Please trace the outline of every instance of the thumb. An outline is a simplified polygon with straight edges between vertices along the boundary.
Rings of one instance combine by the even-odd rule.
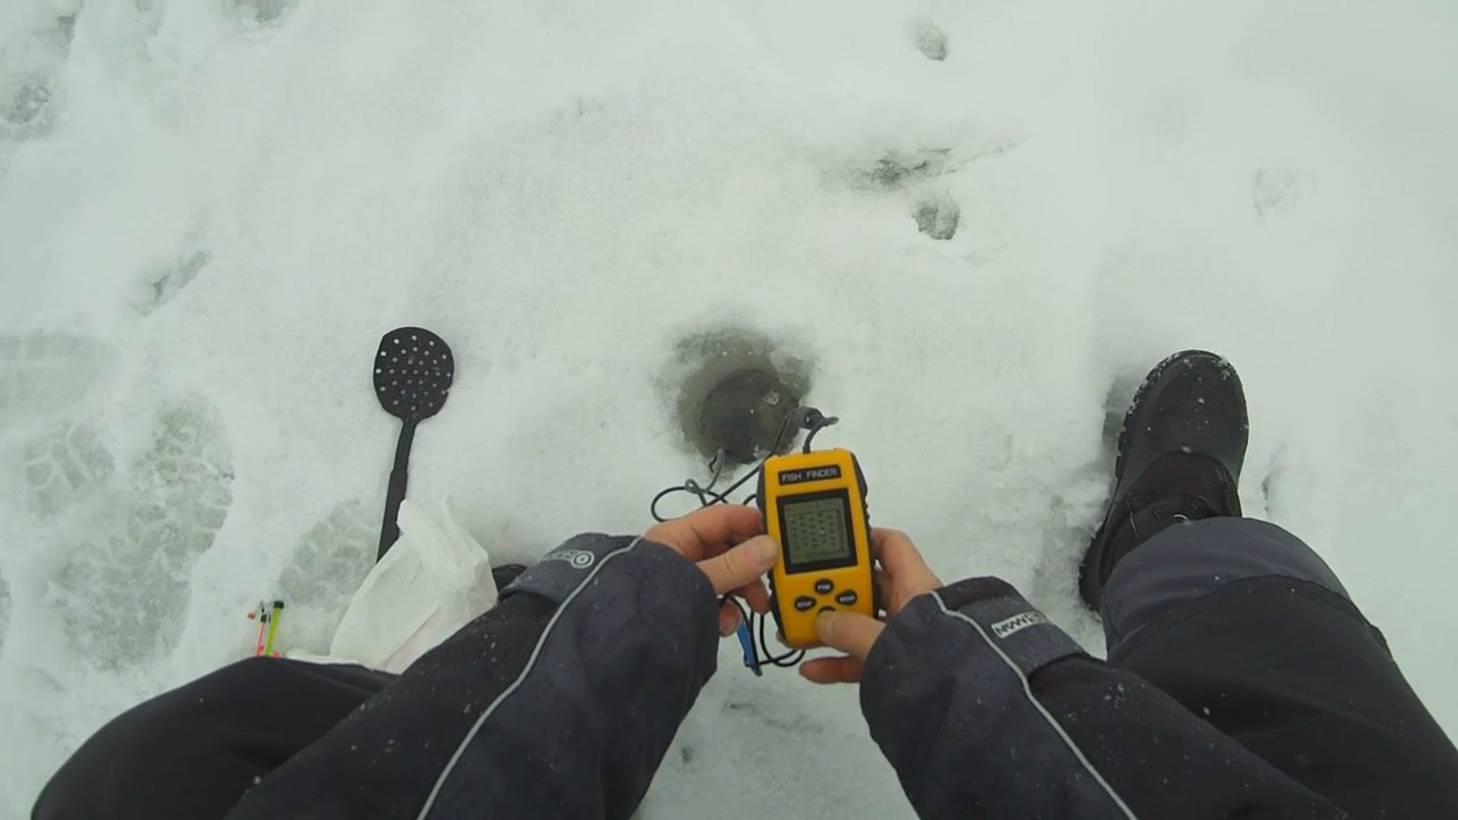
[[[815,619],[815,628],[819,639],[826,645],[845,652],[854,657],[864,661],[884,628],[884,623],[872,618],[858,613],[844,612],[822,612]]]
[[[698,563],[699,567],[709,580],[716,594],[722,595],[755,582],[774,566],[779,554],[779,545],[767,535],[760,535],[721,554]]]

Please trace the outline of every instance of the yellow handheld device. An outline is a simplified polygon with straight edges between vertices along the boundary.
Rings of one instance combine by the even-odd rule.
[[[876,612],[865,479],[852,452],[841,449],[773,457],[766,461],[760,474],[757,502],[765,518],[768,533],[781,545],[781,555],[771,575],[773,612],[786,643],[797,650],[820,646],[813,623],[821,610],[852,611],[873,617]]]

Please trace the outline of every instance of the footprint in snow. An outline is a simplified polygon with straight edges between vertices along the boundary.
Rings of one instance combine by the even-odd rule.
[[[915,207],[913,214],[919,231],[936,240],[950,240],[955,236],[960,220],[960,209],[956,202],[948,195],[944,193],[921,200]]]
[[[278,20],[295,5],[295,0],[234,0],[233,4],[240,19],[247,25],[259,26],[273,24]]]
[[[945,61],[949,53],[948,36],[946,32],[934,23],[928,20],[917,20],[912,25],[913,44],[928,59],[939,62]]]
[[[1259,492],[1256,502],[1259,508],[1247,511],[1247,515],[1257,515],[1278,521],[1288,516],[1301,498],[1312,495],[1317,483],[1309,468],[1303,463],[1292,445],[1288,441],[1277,446],[1264,468],[1264,473],[1258,482]],[[1259,466],[1247,465],[1247,476],[1253,480],[1259,473]],[[1247,484],[1257,484],[1252,480]]]
[[[66,420],[51,426],[24,444],[25,491],[27,506],[34,515],[42,519],[53,518],[86,498],[114,472],[113,457],[93,427],[87,424]]]
[[[0,335],[0,429],[10,422],[33,419],[38,416],[49,416],[68,410],[79,401],[111,370],[117,357],[115,348],[96,340],[65,334],[34,333],[26,335]]]
[[[935,240],[944,241],[954,238],[960,223],[960,207],[947,191],[937,188],[935,180],[956,170],[958,165],[953,162],[951,148],[937,148],[909,152],[887,151],[873,163],[853,172],[853,181],[859,187],[888,192],[911,191],[910,213],[920,232]]]
[[[909,152],[895,151],[886,151],[870,165],[855,172],[862,186],[890,191],[908,188],[948,172],[951,165],[951,148],[935,148]]]
[[[207,251],[197,250],[176,259],[173,263],[148,272],[140,279],[134,306],[143,315],[150,314],[170,301],[197,277],[209,260],[210,255]]]
[[[318,654],[327,653],[335,632],[353,595],[373,566],[378,537],[377,522],[359,501],[349,501],[339,505],[324,519],[304,534],[280,576],[278,590],[287,607],[288,618],[284,635],[287,647]]]
[[[1282,169],[1260,169],[1255,172],[1252,179],[1252,202],[1255,212],[1262,218],[1290,209],[1300,200],[1305,186],[1302,175],[1294,171]]]
[[[232,462],[226,431],[214,406],[201,399],[191,399],[162,405],[156,417],[152,446],[132,468],[129,492],[133,504],[120,528],[105,539],[81,544],[69,558],[53,582],[47,598],[60,610],[66,633],[79,654],[101,667],[115,669],[140,665],[170,652],[176,645],[190,601],[190,577],[194,561],[211,547],[231,505]]]
[[[0,65],[0,137],[24,138],[44,134],[49,130],[55,94],[54,81],[68,57],[76,23],[76,13],[56,16],[47,27],[21,35],[0,57],[5,60]]]

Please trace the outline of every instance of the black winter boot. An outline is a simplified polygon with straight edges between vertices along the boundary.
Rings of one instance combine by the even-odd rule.
[[[1111,505],[1086,554],[1081,568],[1080,594],[1096,610],[1101,602],[1105,584],[1118,560],[1157,533],[1173,524],[1206,518],[1241,515],[1237,485],[1248,441],[1248,417],[1241,381],[1232,366],[1218,355],[1202,351],[1186,351],[1167,358],[1153,369],[1137,393],[1126,416],[1119,443]]]

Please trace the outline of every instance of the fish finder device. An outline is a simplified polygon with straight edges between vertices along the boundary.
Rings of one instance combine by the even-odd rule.
[[[820,646],[813,624],[820,611],[850,611],[874,617],[875,609],[866,481],[855,457],[849,450],[835,449],[767,458],[760,473],[757,502],[765,520],[768,533],[781,545],[781,555],[771,574],[773,613],[785,642],[795,649],[805,649]]]

